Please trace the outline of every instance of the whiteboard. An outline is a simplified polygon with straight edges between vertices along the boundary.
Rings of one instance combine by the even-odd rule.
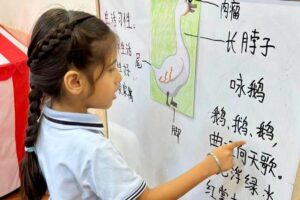
[[[256,1],[238,1],[240,8],[238,19],[231,17],[231,13],[221,12],[224,1],[210,1],[210,3],[197,3],[200,14],[198,33],[187,33],[198,39],[194,109],[193,117],[178,112],[171,106],[167,106],[151,99],[151,77],[152,69],[141,60],[151,61],[151,41],[156,38],[151,38],[151,2],[134,0],[123,2],[113,0],[109,1],[100,1],[101,9],[101,18],[117,32],[123,45],[119,53],[119,69],[123,76],[117,100],[108,113],[110,134],[114,143],[123,145],[122,152],[130,165],[138,171],[150,186],[154,186],[176,177],[198,163],[216,146],[236,140],[242,139],[247,141],[247,145],[235,151],[236,165],[233,169],[221,175],[211,177],[187,194],[181,199],[217,199],[221,198],[230,199],[269,199],[290,200],[300,156],[300,136],[297,132],[300,127],[298,114],[300,110],[299,82],[297,80],[300,74],[299,66],[300,26],[298,22],[300,15],[298,3],[270,1],[264,3]],[[230,4],[234,1],[226,1]]]

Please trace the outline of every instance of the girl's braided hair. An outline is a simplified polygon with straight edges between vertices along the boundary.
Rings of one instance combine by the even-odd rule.
[[[30,107],[28,117],[28,127],[26,131],[25,147],[34,147],[38,137],[39,121],[41,114],[41,107],[42,101],[45,96],[49,96],[52,98],[58,98],[62,95],[61,86],[65,74],[72,66],[85,72],[88,76],[91,83],[91,76],[89,73],[92,68],[96,66],[105,66],[105,59],[115,50],[117,39],[115,35],[104,22],[94,16],[84,12],[76,11],[69,11],[58,8],[46,11],[38,20],[33,30],[30,44],[28,50],[28,65],[30,69],[30,84],[31,90],[29,94]],[[37,156],[35,152],[26,152],[21,164],[21,188],[23,199],[28,200],[38,200],[42,198],[47,189],[47,184],[39,166]]]

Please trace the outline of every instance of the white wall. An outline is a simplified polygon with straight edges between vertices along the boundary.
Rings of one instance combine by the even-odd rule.
[[[31,1],[25,0],[0,0],[0,23],[5,24],[12,27],[23,31],[29,33],[32,28],[34,23],[37,19],[42,13],[50,8],[57,7],[62,7],[68,9],[85,11],[96,15],[96,0],[83,1],[85,0],[29,0]]]

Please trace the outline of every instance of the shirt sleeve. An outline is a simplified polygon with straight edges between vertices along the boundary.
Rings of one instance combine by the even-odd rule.
[[[92,153],[92,156],[88,163],[89,172],[89,176],[92,183],[91,187],[100,199],[109,200],[133,200],[140,196],[146,187],[146,183],[134,170],[130,169],[125,161],[109,140],[105,139],[105,140],[101,142],[103,144],[97,146]]]

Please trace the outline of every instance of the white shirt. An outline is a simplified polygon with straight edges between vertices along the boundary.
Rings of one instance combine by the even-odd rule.
[[[123,158],[115,149],[109,140],[104,137],[101,130],[103,126],[97,115],[88,114],[59,112],[51,109],[45,105],[40,127],[38,139],[36,145],[36,151],[41,169],[46,180],[51,199],[54,200],[74,200],[85,199],[92,200],[96,199],[107,200],[123,200],[136,199],[145,189],[146,185],[142,178],[129,168]]]

